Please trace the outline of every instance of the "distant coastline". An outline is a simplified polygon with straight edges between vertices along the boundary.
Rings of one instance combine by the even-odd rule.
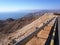
[[[36,14],[41,13],[39,14],[51,12],[53,13],[57,12],[55,13],[59,12],[60,14],[60,10],[25,10],[23,11],[11,12],[0,12],[0,20],[5,20],[9,18],[17,19],[20,18],[24,17],[25,15],[29,15],[29,13],[38,13]]]

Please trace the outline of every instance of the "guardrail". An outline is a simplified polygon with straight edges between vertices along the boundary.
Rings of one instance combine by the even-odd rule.
[[[48,21],[44,23],[43,24],[39,29],[37,26],[35,31],[31,33],[27,36],[23,38],[19,41],[18,42],[14,41],[16,42],[11,45],[25,45],[33,36],[37,36],[36,35],[40,30],[41,32],[41,28],[42,29],[50,23],[55,17],[54,17]]]
[[[55,20],[53,31],[51,40],[50,45],[54,45],[55,37],[56,30],[57,26],[57,18],[56,21]]]
[[[54,23],[54,25],[52,26],[49,36],[46,42],[45,45],[54,45],[59,43],[57,43],[58,42],[56,36],[57,36],[57,17]],[[57,41],[57,42],[56,41]]]

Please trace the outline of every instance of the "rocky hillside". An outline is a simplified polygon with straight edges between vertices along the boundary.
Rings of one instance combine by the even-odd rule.
[[[37,12],[35,13],[30,13],[23,17],[18,19],[14,19],[10,18],[5,20],[0,20],[0,34],[9,34],[17,30],[30,23],[38,18],[42,15],[44,14],[42,13]]]

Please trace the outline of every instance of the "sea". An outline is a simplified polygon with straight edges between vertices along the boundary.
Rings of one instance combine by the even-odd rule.
[[[40,12],[38,11],[42,12],[42,10],[24,10],[22,11],[11,12],[0,12],[0,20],[5,20],[9,18],[17,19],[20,18],[24,17],[24,16],[29,14],[30,13]]]
[[[23,17],[29,13],[27,12],[3,12],[1,13],[0,11],[0,20],[5,20],[9,18],[17,19]]]

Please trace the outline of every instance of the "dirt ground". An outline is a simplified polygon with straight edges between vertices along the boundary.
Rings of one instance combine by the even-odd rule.
[[[21,39],[22,36],[25,36],[29,34],[29,33],[34,31],[36,27],[40,25],[40,24],[44,22],[48,19],[52,19],[50,18],[55,17],[51,14],[46,14],[42,16],[36,20],[29,24],[18,30],[13,33],[12,33],[9,35],[4,36],[3,34],[1,39],[0,37],[0,45],[8,45],[8,43],[10,43],[13,39],[18,38],[16,39]],[[47,28],[47,26],[43,29],[45,30],[43,30],[39,33],[37,34],[39,38],[34,37],[25,45],[39,45],[39,44],[43,45],[45,42],[47,38],[51,28],[50,24]],[[52,15],[52,16],[51,17],[51,15]],[[43,42],[43,43],[42,44],[42,42]]]

